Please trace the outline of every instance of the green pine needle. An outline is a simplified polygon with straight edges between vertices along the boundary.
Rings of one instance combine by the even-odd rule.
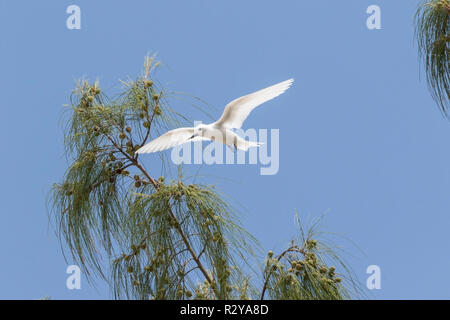
[[[418,45],[420,58],[423,60],[426,71],[428,86],[434,99],[439,106],[444,115],[448,118],[448,110],[450,106],[450,9],[450,0],[433,0],[422,4],[417,11],[415,19],[416,21],[416,31],[415,33]]]

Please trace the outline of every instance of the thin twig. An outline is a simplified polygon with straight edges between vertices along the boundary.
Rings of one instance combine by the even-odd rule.
[[[291,252],[295,252],[300,253],[304,255],[307,253],[302,249],[295,245],[293,245],[280,254],[276,259],[279,262],[287,253]],[[264,300],[264,296],[267,289],[268,283],[269,280],[274,270],[272,269],[270,269],[266,279],[264,283],[263,289],[261,295],[260,300]]]

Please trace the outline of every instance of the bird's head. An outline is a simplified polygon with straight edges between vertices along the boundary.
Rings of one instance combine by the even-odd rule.
[[[200,124],[194,127],[194,133],[192,137],[191,138],[191,139],[198,136],[202,136],[205,132],[206,128],[206,125],[204,124]]]
[[[201,135],[205,132],[206,126],[205,124],[200,124],[195,127],[194,128],[194,134],[197,135]]]

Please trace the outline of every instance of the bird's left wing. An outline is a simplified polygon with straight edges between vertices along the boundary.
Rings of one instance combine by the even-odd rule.
[[[225,109],[220,119],[215,123],[218,125],[229,129],[236,128],[240,128],[245,120],[253,109],[259,105],[280,95],[288,89],[294,81],[292,78],[288,80],[284,81],[266,88],[234,100],[226,105]]]
[[[149,153],[161,151],[177,146],[186,142],[195,141],[201,140],[206,138],[198,136],[192,138],[194,134],[194,128],[180,128],[171,130],[148,143],[136,151],[136,153]]]

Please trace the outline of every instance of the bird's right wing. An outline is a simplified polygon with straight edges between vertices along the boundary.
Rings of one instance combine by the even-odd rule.
[[[196,135],[192,140],[192,136],[194,135],[194,128],[179,128],[177,129],[171,130],[148,143],[136,151],[136,153],[149,153],[161,151],[177,146],[186,142],[197,141],[207,139]]]
[[[236,128],[240,128],[245,120],[253,109],[259,105],[280,95],[288,89],[294,81],[292,78],[288,80],[284,81],[266,88],[239,98],[234,100],[227,104],[221,118],[215,123],[218,125],[229,129]]]

